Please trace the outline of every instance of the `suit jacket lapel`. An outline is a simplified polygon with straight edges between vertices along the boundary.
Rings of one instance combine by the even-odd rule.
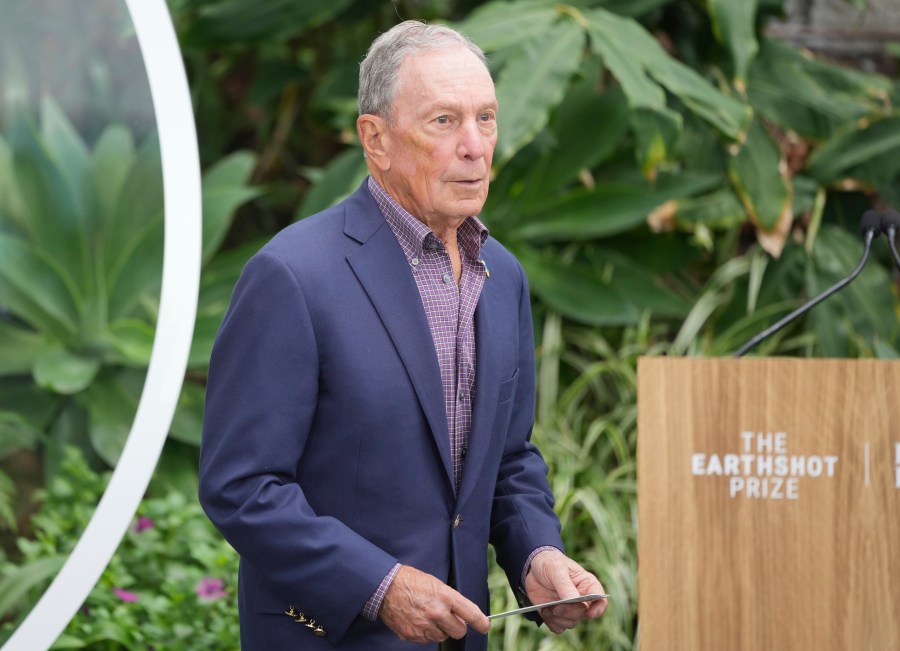
[[[492,298],[492,293],[497,284],[486,278],[475,313],[476,372],[471,430],[465,464],[463,471],[458,502],[463,503],[476,483],[490,446],[493,433],[491,427],[496,409],[499,392],[499,367],[494,358],[496,348],[490,344],[495,340],[495,326],[496,322],[495,307],[496,303]]]
[[[363,245],[347,257],[350,266],[372,302],[393,342],[411,381],[430,427],[446,473],[449,484],[453,486],[449,436],[439,366],[427,320],[416,285],[398,242],[365,188],[365,184],[347,206],[345,233]]]

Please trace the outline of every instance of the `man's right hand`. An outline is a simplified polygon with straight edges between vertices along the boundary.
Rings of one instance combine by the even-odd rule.
[[[403,640],[420,643],[441,642],[448,638],[460,639],[467,633],[467,625],[483,634],[487,634],[490,625],[488,619],[474,603],[433,576],[420,571],[410,566],[400,566],[388,589],[379,611],[379,616],[389,628]]]

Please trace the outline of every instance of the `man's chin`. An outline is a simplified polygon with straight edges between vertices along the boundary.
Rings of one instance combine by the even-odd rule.
[[[466,217],[480,214],[486,199],[486,195],[479,194],[479,196],[468,197],[463,195],[458,197],[453,203],[452,209],[454,214]]]

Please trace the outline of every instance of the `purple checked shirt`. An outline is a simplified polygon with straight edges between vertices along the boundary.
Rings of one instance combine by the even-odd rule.
[[[455,488],[459,486],[471,427],[473,391],[475,379],[475,345],[474,312],[488,273],[480,259],[481,248],[488,236],[488,230],[477,217],[470,216],[457,228],[457,239],[462,265],[461,279],[457,285],[449,255],[442,242],[431,229],[397,203],[373,178],[369,177],[368,188],[401,247],[417,286],[425,310],[439,365],[450,440],[450,448]],[[387,590],[400,565],[392,569],[366,603],[362,613],[367,619],[375,620]]]
[[[450,447],[455,487],[459,485],[471,426],[472,412],[472,394],[475,377],[475,351],[474,312],[487,275],[480,259],[481,248],[488,235],[487,228],[475,217],[469,217],[457,228],[457,239],[462,265],[461,279],[457,285],[449,255],[442,242],[428,226],[401,207],[371,176],[368,181],[369,189],[401,247],[406,258],[420,294],[435,347],[440,370],[450,438]]]

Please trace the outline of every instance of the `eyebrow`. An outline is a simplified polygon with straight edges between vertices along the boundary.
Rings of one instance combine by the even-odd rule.
[[[429,113],[436,111],[448,111],[455,112],[460,110],[460,105],[456,104],[440,103],[426,108],[425,111]],[[497,102],[493,101],[478,108],[476,112],[479,113],[488,110],[498,110],[499,106]]]

